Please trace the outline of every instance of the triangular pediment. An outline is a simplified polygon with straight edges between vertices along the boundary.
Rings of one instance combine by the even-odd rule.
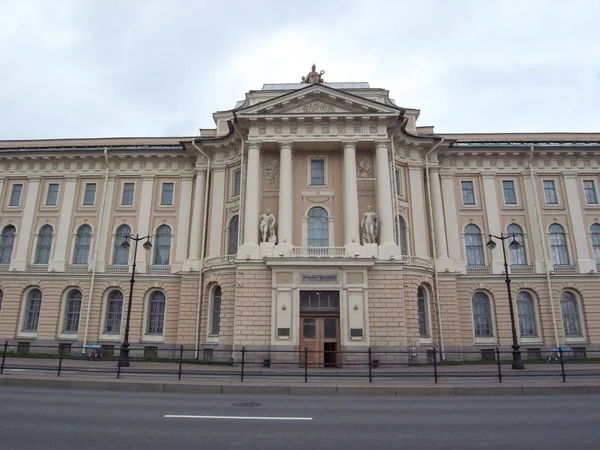
[[[368,115],[372,114],[385,115],[398,115],[403,109],[393,106],[387,105],[356,95],[319,84],[315,84],[302,89],[296,90],[251,106],[241,108],[235,111],[238,116],[254,116],[277,115],[302,116],[351,115]]]

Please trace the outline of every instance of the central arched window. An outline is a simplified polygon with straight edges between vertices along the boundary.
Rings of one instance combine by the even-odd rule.
[[[27,295],[26,306],[23,327],[23,331],[28,332],[37,332],[41,307],[42,299],[42,292],[38,289],[32,289]]]
[[[510,237],[508,242],[509,244],[512,242],[513,238],[520,244],[518,248],[509,248],[510,261],[511,265],[527,265],[526,252],[524,242],[524,237],[522,228],[517,224],[512,223],[507,228],[507,233]]]
[[[525,337],[537,337],[537,331],[533,298],[528,292],[520,291],[517,295],[517,307],[520,336]]]
[[[78,228],[76,237],[74,254],[73,263],[76,264],[84,265],[88,264],[89,254],[91,242],[92,229],[90,225],[84,224]]]
[[[554,223],[549,226],[550,247],[551,245],[552,260],[554,265],[569,265],[570,263],[565,233],[563,228],[560,224]]]
[[[228,249],[227,255],[233,255],[237,253],[238,245],[239,216],[235,214],[231,219],[229,223]]]
[[[164,326],[164,319],[166,302],[166,298],[164,293],[160,291],[155,291],[150,294],[149,301],[147,329],[147,334],[162,334]]]
[[[479,227],[473,224],[470,224],[466,226],[464,231],[467,261],[467,266],[485,266],[483,243],[481,233]]]
[[[398,233],[397,242],[401,249],[401,255],[408,255],[408,242],[407,225],[405,219],[399,215],[398,218]]]
[[[11,225],[7,225],[2,231],[0,238],[0,264],[10,264],[12,256],[14,245],[14,241],[16,232],[16,228]]]
[[[170,261],[171,239],[171,228],[167,225],[162,225],[157,228],[156,235],[156,243],[154,257],[154,265],[169,265]]]
[[[329,247],[329,223],[327,211],[323,208],[319,207],[313,207],[308,213],[308,223],[307,246],[310,247]]]
[[[115,289],[110,292],[108,296],[106,308],[106,315],[104,332],[111,334],[119,334],[121,325],[123,304],[123,293],[120,291]]]
[[[125,240],[127,236],[131,235],[131,229],[127,224],[122,224],[116,229],[113,250],[113,254],[112,265],[127,265],[129,261],[129,247],[123,248],[121,245]]]
[[[577,299],[573,293],[565,290],[560,296],[561,311],[565,336],[568,337],[581,337],[582,334],[579,311]]]
[[[221,300],[222,295],[221,286],[216,286],[213,290],[212,297],[211,312],[210,335],[219,335],[220,331]]]
[[[489,298],[484,292],[476,292],[472,298],[472,303],[474,327],[475,337],[493,337],[493,329],[490,300]]]
[[[595,223],[590,226],[591,238],[593,248],[596,265],[600,266],[600,224]]]
[[[35,257],[34,264],[48,264],[49,262],[52,245],[53,237],[53,230],[52,226],[48,225],[44,225],[39,232]]]
[[[420,337],[429,337],[428,316],[427,291],[421,286],[417,290],[418,321],[419,333]]]
[[[82,292],[76,289],[72,289],[68,294],[65,309],[63,325],[63,333],[77,333],[79,324],[80,315],[82,299]]]

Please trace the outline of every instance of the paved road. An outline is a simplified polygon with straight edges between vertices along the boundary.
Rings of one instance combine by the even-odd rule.
[[[189,395],[55,390],[49,389],[3,388],[0,392],[0,449],[169,449],[240,449],[249,450],[290,449],[459,449],[598,449],[600,444],[600,396],[458,397],[422,397],[396,398],[374,397],[312,397]],[[166,415],[189,416],[195,417],[165,417]]]

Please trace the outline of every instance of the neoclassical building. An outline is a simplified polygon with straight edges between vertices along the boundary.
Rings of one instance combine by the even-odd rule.
[[[487,248],[488,235],[509,235],[506,245],[517,331],[524,358],[533,358],[556,345],[567,345],[580,352],[600,349],[600,200],[599,193],[600,133],[436,134],[432,127],[416,126],[420,110],[397,106],[385,89],[371,88],[368,83],[326,83],[314,69],[301,83],[267,84],[230,108],[214,113],[215,129],[204,129],[195,137],[68,139],[0,142],[0,338],[25,350],[35,344],[68,345],[102,344],[107,352],[118,348],[123,338],[134,249],[120,246],[129,235],[149,236],[152,249],[137,248],[130,337],[133,348],[145,349],[146,355],[165,354],[178,345],[198,352],[199,357],[234,358],[242,347],[277,359],[298,357],[272,350],[318,350],[309,357],[316,363],[340,363],[354,356],[333,351],[405,350],[411,347],[448,352],[467,351],[486,357],[493,348],[509,349],[512,341],[502,246]],[[519,248],[507,248],[514,239]]]

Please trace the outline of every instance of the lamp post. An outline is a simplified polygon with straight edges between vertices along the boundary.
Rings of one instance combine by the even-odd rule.
[[[509,277],[506,250],[504,243],[504,241],[512,237],[512,240],[509,245],[509,248],[514,249],[520,248],[520,244],[516,239],[514,234],[509,236],[502,233],[501,232],[499,237],[491,234],[489,236],[490,239],[486,245],[489,249],[493,250],[496,246],[494,239],[500,240],[502,245],[505,274],[505,281],[507,289],[511,324],[512,338],[512,369],[520,370],[525,369],[524,363],[521,359],[520,347],[517,338],[515,323],[514,310],[510,285],[511,281]]]
[[[129,239],[135,242],[134,248],[132,269],[130,282],[130,286],[127,311],[125,332],[123,341],[120,347],[118,366],[121,367],[130,367],[129,356],[129,340],[130,320],[132,304],[133,290],[135,279],[135,274],[138,242],[145,239],[147,240],[143,245],[144,250],[148,250],[153,247],[149,240],[150,236],[149,235],[140,237],[137,233],[134,237],[130,235],[126,235],[122,244],[121,247],[125,249],[130,249]]]

